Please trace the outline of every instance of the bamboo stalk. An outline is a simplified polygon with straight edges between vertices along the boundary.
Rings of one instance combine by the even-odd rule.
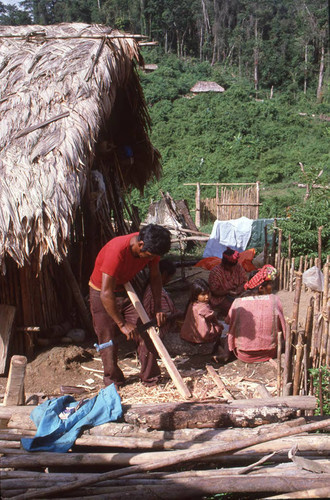
[[[299,393],[300,384],[301,376],[301,367],[303,355],[303,337],[301,332],[299,332],[298,335],[298,339],[296,349],[296,354],[294,371],[293,386],[293,395],[298,395]]]
[[[291,235],[289,232],[288,239],[288,259],[291,260]]]
[[[290,277],[289,287],[289,291],[293,291],[294,274],[295,272],[295,260],[293,257],[291,260]]]
[[[277,260],[277,266],[276,264],[277,269],[279,268],[281,260],[282,242],[282,230],[280,227],[278,230],[279,235],[278,236],[278,243]]]
[[[322,264],[322,234],[323,226],[320,226],[318,229],[318,265],[321,270]]]
[[[293,321],[292,328],[296,333],[298,329],[299,317],[299,310],[301,294],[302,280],[302,273],[298,271],[297,273],[296,271],[296,284],[294,297],[293,308]]]
[[[291,322],[286,322],[285,348],[284,373],[283,371],[283,385],[282,392],[283,396],[289,396],[291,391],[288,385],[291,381],[292,375],[292,368],[291,349],[292,335]]]
[[[282,393],[281,388],[281,379],[282,375],[281,370],[281,362],[282,342],[282,333],[280,330],[277,335],[277,384],[277,394],[279,397]]]

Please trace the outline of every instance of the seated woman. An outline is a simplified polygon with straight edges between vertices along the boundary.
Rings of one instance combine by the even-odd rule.
[[[168,321],[159,329],[159,333],[162,339],[175,325],[175,318],[183,318],[183,313],[177,310],[171,298],[164,287],[172,278],[176,271],[175,265],[168,259],[163,259],[158,262],[162,280],[161,305],[161,310],[169,316]],[[154,309],[154,300],[150,284],[148,284],[144,292],[143,299],[143,305],[150,319],[154,318],[156,313]]]
[[[239,252],[233,250],[228,247],[224,253],[223,251],[222,261],[211,270],[209,276],[209,285],[211,293],[210,298],[210,306],[214,309],[222,316],[226,316],[235,298],[240,296],[244,291],[244,285],[247,281],[247,275],[244,269],[238,262],[239,256]]]
[[[248,291],[249,295],[239,298],[234,301],[225,321],[229,324],[228,343],[229,350],[234,352],[235,356],[244,362],[250,363],[267,361],[277,356],[277,337],[278,331],[285,332],[285,323],[282,305],[278,296],[272,294],[272,282],[276,276],[276,269],[270,265],[265,265],[246,283],[244,288]]]
[[[192,285],[190,298],[187,306],[185,318],[181,330],[181,338],[187,341],[198,344],[219,341],[223,327],[217,318],[216,314],[209,304],[209,287],[206,281],[202,279],[196,279]]]

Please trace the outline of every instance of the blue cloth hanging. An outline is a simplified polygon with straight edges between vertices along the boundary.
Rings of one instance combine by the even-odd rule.
[[[61,419],[59,415],[68,408],[74,408],[80,403],[69,395],[47,401],[38,406],[32,411],[30,416],[37,428],[37,432],[33,438],[22,438],[21,441],[23,448],[28,451],[43,451],[66,452],[71,448],[79,434],[85,429],[89,428],[119,419],[122,415],[121,399],[113,383],[105,388],[100,390],[97,396],[87,401],[65,419]]]

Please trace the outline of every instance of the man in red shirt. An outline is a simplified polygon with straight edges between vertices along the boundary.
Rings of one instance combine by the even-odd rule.
[[[142,228],[139,232],[113,238],[101,249],[96,259],[94,269],[90,278],[90,305],[94,328],[97,335],[104,369],[104,382],[106,386],[115,383],[117,387],[124,385],[124,375],[117,363],[118,346],[115,340],[120,330],[129,339],[134,338],[137,344],[137,350],[141,365],[140,379],[146,385],[154,385],[159,378],[160,372],[157,362],[155,349],[151,340],[147,335],[144,339],[135,331],[138,316],[125,291],[124,284],[132,279],[140,271],[148,265],[150,273],[150,283],[154,298],[156,318],[158,326],[162,326],[166,320],[166,315],[161,310],[161,297],[162,283],[159,268],[160,257],[169,251],[171,243],[169,231],[161,226],[150,224]]]

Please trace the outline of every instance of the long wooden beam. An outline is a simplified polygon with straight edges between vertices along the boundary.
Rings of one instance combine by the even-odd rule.
[[[180,374],[174,364],[158,334],[156,328],[152,327],[147,330],[150,337],[155,347],[167,370],[176,387],[182,396],[186,399],[190,398],[191,394],[189,390],[185,384]],[[134,307],[138,313],[143,323],[147,323],[150,319],[133,287],[130,282],[129,282],[124,285],[128,295]]]

